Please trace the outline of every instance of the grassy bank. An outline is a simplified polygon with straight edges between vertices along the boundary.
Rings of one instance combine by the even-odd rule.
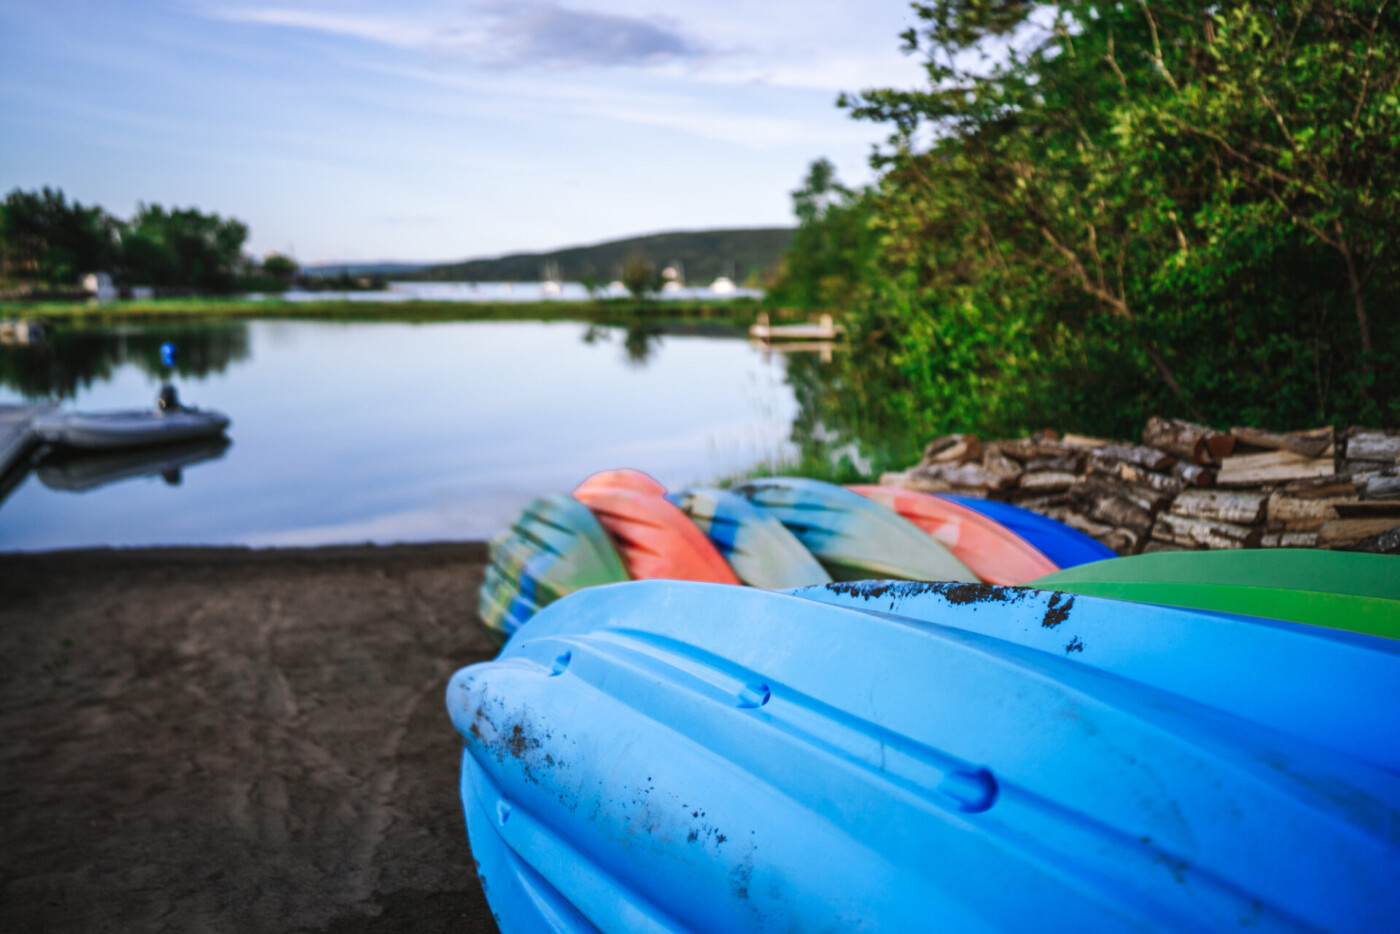
[[[641,322],[661,324],[699,321],[745,328],[754,321],[762,306],[752,299],[701,302],[616,300],[583,301],[495,302],[460,302],[418,301],[396,302],[334,300],[293,302],[276,299],[252,300],[237,298],[172,298],[99,304],[84,302],[0,302],[0,317],[20,317],[57,323],[94,324],[177,319],[270,318],[360,321],[401,321],[410,322],[508,320],[569,320],[624,325]]]

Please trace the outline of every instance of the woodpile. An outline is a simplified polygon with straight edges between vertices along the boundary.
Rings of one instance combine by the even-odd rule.
[[[1124,554],[1181,549],[1275,547],[1319,547],[1400,553],[1400,431],[1362,428],[1277,432],[1243,425],[1224,431],[1186,421],[1151,418],[1138,444],[1045,431],[1027,438],[985,442],[967,433],[932,440],[919,463],[905,471],[885,474],[880,482],[913,490],[971,495],[1010,502],[1060,520]]]

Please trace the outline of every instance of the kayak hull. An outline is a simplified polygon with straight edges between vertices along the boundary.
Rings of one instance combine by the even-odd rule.
[[[575,496],[589,508],[614,543],[630,577],[635,580],[660,579],[703,581],[738,585],[740,581],[712,543],[677,507],[661,495],[617,487],[593,486],[577,490]]]
[[[984,582],[999,585],[1020,585],[1060,569],[1057,565],[1013,531],[981,514],[957,503],[928,494],[894,487],[870,485],[852,485],[850,489],[894,511],[937,540]]]
[[[1116,552],[1086,535],[1056,520],[1008,503],[961,495],[947,494],[932,494],[975,511],[1002,525],[1026,541],[1061,569],[1116,557]]]
[[[814,557],[779,521],[734,493],[716,489],[692,489],[668,497],[712,542],[743,584],[764,589],[790,589],[829,582],[831,578]]]
[[[978,577],[942,545],[890,509],[843,487],[810,479],[781,477],[752,481],[735,488],[734,492],[780,521],[824,567],[834,580],[857,580],[875,577],[908,579],[976,582]]]
[[[495,660],[458,671],[447,689],[448,710],[467,747],[461,791],[485,891],[505,930],[697,931],[876,930],[1204,931],[1244,925],[1263,931],[1385,928],[1400,906],[1391,875],[1400,853],[1400,775],[1179,694],[955,625],[936,625],[754,589],[651,581],[591,589],[548,607]],[[995,604],[951,603],[953,616],[996,615]]]

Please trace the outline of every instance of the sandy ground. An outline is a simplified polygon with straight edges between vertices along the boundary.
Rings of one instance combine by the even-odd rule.
[[[456,789],[461,746],[443,708],[445,682],[456,668],[495,654],[474,613],[485,548],[471,544],[264,551],[221,549],[97,551],[0,558],[0,931],[492,931],[494,926],[473,870]]]

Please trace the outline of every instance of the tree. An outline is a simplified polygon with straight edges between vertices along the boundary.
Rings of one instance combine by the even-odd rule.
[[[263,272],[278,279],[285,285],[291,282],[296,276],[299,271],[299,266],[296,261],[282,254],[273,252],[266,255],[262,263]]]
[[[915,6],[921,25],[905,34],[907,49],[925,56],[929,85],[917,90],[876,89],[843,100],[856,117],[889,125],[892,135],[873,161],[882,177],[866,196],[876,248],[853,302],[852,329],[876,357],[902,375],[901,404],[928,423],[956,415],[1008,427],[1052,421],[1127,434],[1154,410],[1214,421],[1400,420],[1397,315],[1372,313],[1400,301],[1400,270],[1391,238],[1400,225],[1400,106],[1400,22],[1384,0],[1203,5],[1174,0],[1120,4],[1071,2],[1037,5],[1011,0],[940,0]]]
[[[645,299],[659,291],[662,285],[662,277],[655,264],[647,257],[640,254],[631,254],[623,261],[621,281],[635,299]]]
[[[116,222],[99,207],[85,207],[76,201],[70,204],[62,191],[46,187],[31,193],[14,188],[0,205],[0,277],[41,281],[51,285],[72,284],[82,273],[112,269],[117,257]]]
[[[136,216],[122,228],[121,240],[126,276],[130,281],[158,286],[177,286],[212,291],[223,291],[230,287],[241,260],[242,248],[248,234],[247,225],[235,219],[224,219],[215,214],[204,214],[195,209],[174,209],[167,211],[159,205],[139,205]]]

